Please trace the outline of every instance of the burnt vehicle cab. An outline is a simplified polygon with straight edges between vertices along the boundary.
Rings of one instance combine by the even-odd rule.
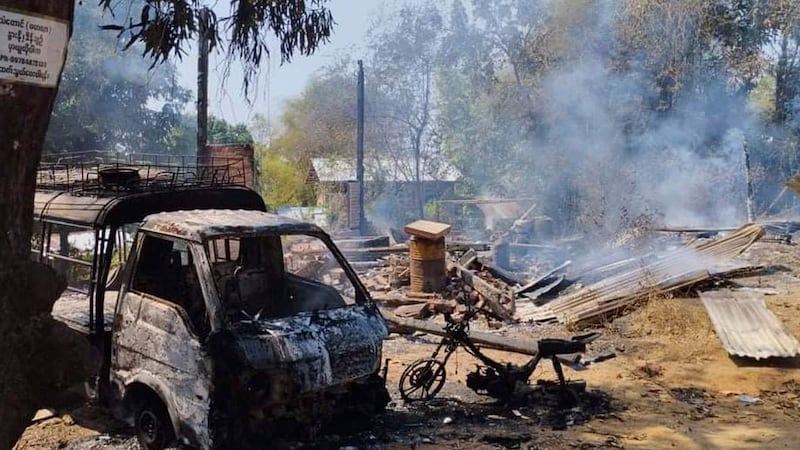
[[[259,442],[258,435],[332,411],[346,415],[345,406],[362,406],[366,413],[385,406],[388,400],[384,381],[377,374],[381,357],[381,339],[388,333],[380,314],[357,277],[325,232],[317,227],[267,213],[261,196],[245,183],[252,178],[240,160],[184,161],[157,155],[130,155],[98,160],[92,156],[44,164],[38,170],[31,258],[49,265],[66,279],[68,288],[54,304],[51,316],[87,338],[86,342],[97,349],[99,373],[90,383],[100,401],[108,404],[123,418],[133,421],[141,445],[151,450],[166,447],[173,440],[199,448],[241,448],[240,442]]]
[[[124,273],[114,319],[111,348],[111,395],[133,407],[140,442],[150,440],[155,448],[175,434],[184,443],[205,448],[219,446],[231,440],[265,436],[281,419],[301,423],[335,406],[340,414],[350,406],[364,406],[368,413],[383,408],[389,398],[379,374],[382,340],[387,334],[385,323],[355,274],[326,233],[316,226],[260,211],[235,210],[195,210],[151,214],[141,224]]]

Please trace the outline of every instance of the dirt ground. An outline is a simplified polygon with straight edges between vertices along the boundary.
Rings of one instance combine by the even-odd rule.
[[[568,378],[587,380],[589,392],[576,408],[564,410],[543,401],[508,407],[476,395],[464,385],[466,374],[475,368],[475,361],[461,350],[449,363],[446,386],[435,401],[406,405],[400,400],[397,384],[404,366],[431,353],[438,339],[431,336],[391,336],[384,344],[384,357],[388,359],[388,381],[393,400],[384,416],[375,418],[368,430],[329,432],[310,441],[276,443],[269,448],[484,449],[496,448],[565,449],[626,448],[631,449],[796,448],[800,438],[800,359],[755,362],[730,358],[721,346],[700,300],[688,292],[665,298],[656,298],[599,328],[605,335],[591,345],[587,357],[613,352],[614,358],[589,365],[585,371],[566,370]],[[16,449],[54,449],[137,448],[129,428],[110,419],[106,411],[87,405],[56,412],[56,416],[30,425]],[[757,243],[742,258],[766,266],[760,272],[732,281],[744,286],[775,288],[777,294],[766,296],[769,307],[796,337],[800,334],[800,246],[774,243]],[[530,338],[567,336],[578,331],[559,326],[512,325],[496,332]],[[544,364],[534,375],[534,380],[555,378],[551,366]],[[500,352],[489,352],[499,359],[521,363],[528,358]]]

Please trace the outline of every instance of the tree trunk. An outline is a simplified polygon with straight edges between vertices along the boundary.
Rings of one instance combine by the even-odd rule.
[[[65,285],[51,269],[30,261],[32,211],[36,171],[55,98],[58,89],[0,80],[0,187],[0,338],[0,406],[0,448],[11,448],[29,422],[33,414],[56,388],[65,369],[54,351],[57,345],[69,345],[69,342],[58,342],[66,331],[49,317],[52,305]],[[72,22],[74,3],[69,0],[0,0],[0,8],[25,14],[50,16]],[[60,79],[60,72],[50,74]]]
[[[423,183],[421,173],[421,140],[420,131],[414,135],[414,169],[415,191],[415,200],[418,217],[424,220],[424,202]]]
[[[423,83],[424,87],[422,103],[421,107],[422,111],[422,116],[419,121],[419,127],[413,128],[413,137],[415,189],[416,204],[419,218],[424,220],[424,208],[425,200],[423,178],[421,171],[421,164],[423,139],[425,135],[430,119],[430,102],[431,84],[432,68],[426,64],[423,76]]]

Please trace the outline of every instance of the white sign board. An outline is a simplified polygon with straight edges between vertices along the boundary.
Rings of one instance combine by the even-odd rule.
[[[0,81],[30,84],[47,87],[56,87],[65,61],[69,29],[68,22],[50,17],[27,14],[0,8]]]

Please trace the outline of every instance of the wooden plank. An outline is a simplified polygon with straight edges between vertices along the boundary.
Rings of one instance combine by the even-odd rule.
[[[362,273],[374,268],[384,267],[388,267],[389,264],[387,262],[379,260],[375,260],[373,261],[348,261],[349,265],[357,272]]]
[[[376,247],[366,248],[362,248],[344,249],[341,251],[345,254],[367,254],[372,253],[385,254],[400,253],[404,253],[408,251],[408,245],[397,245],[395,246]]]
[[[538,356],[538,341],[527,339],[504,336],[479,331],[471,329],[469,335],[471,341],[480,347],[532,356]],[[390,329],[419,331],[438,336],[445,336],[446,332],[441,325],[427,321],[409,318],[401,318],[387,310],[380,309],[385,321],[389,323]],[[561,355],[557,357],[561,362],[569,366],[579,363],[582,356],[580,353],[566,355]]]
[[[410,298],[425,299],[437,299],[438,295],[437,293],[415,292],[410,291],[405,294]]]
[[[405,305],[416,304],[423,304],[428,301],[425,299],[416,299],[405,297],[401,297],[396,295],[386,294],[373,294],[371,296],[373,300],[383,306],[392,307],[397,307]]]
[[[431,312],[428,303],[416,303],[414,304],[402,305],[397,307],[394,312],[394,314],[400,317],[409,318],[416,318],[418,319],[425,318],[431,315]]]
[[[360,249],[344,250],[343,254],[348,261],[373,261],[381,258],[388,257],[394,254],[403,254],[408,252],[407,246],[401,246],[399,247],[364,248]],[[329,250],[325,249],[322,253],[324,254]]]
[[[410,296],[402,296],[395,294],[379,294],[375,295],[372,295],[372,299],[384,306],[394,307],[406,305],[421,304],[428,304],[437,309],[446,309],[454,307],[454,302],[451,300],[447,300],[436,298],[414,298]]]
[[[477,251],[487,251],[491,250],[491,244],[487,243],[474,242],[458,241],[446,241],[446,247],[448,251],[466,251],[470,249]]]
[[[410,235],[432,240],[437,240],[447,235],[451,231],[451,226],[447,224],[424,220],[420,220],[409,224],[404,227],[405,232]]]

